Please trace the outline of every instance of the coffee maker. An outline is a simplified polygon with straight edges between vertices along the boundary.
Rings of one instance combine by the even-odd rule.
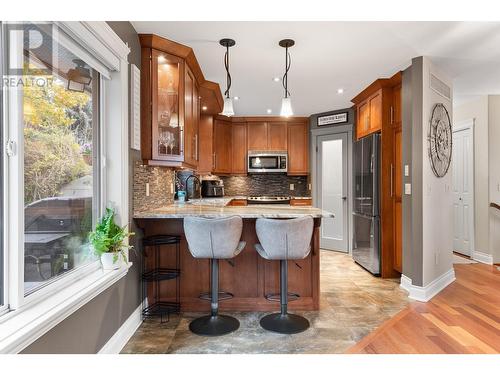
[[[201,191],[202,197],[223,197],[224,195],[224,188],[223,181],[219,180],[203,180],[202,183]]]

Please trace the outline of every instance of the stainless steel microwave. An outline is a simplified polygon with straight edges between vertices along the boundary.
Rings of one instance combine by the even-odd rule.
[[[248,173],[286,173],[288,164],[288,156],[286,151],[282,152],[266,151],[249,151],[248,156]]]

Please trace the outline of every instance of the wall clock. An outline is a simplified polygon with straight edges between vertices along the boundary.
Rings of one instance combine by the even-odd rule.
[[[430,123],[428,137],[429,157],[432,170],[437,177],[441,177],[445,176],[450,166],[452,153],[452,126],[448,112],[442,103],[438,103],[433,107]]]

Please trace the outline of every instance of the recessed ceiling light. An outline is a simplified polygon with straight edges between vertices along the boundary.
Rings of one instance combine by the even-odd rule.
[[[339,94],[343,94],[344,93],[344,89],[343,88],[339,88],[338,90],[337,88],[337,93]]]
[[[237,96],[236,96],[232,99],[237,100],[241,99]]]
[[[207,106],[202,106],[202,110],[205,111],[207,110]]]
[[[161,63],[165,63],[166,61],[166,60],[165,56],[161,55],[158,57],[158,62]]]
[[[279,77],[274,77],[273,80],[274,82],[278,82],[282,79]]]
[[[267,109],[266,113],[267,112],[269,114],[273,113],[272,112],[272,109]]]

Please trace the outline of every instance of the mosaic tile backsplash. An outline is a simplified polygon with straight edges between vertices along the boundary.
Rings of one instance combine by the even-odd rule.
[[[310,196],[311,192],[308,188],[308,181],[306,176],[289,176],[281,174],[254,174],[256,175],[220,177],[224,183],[225,196],[260,196],[264,195],[275,196]],[[294,191],[290,190],[290,184],[294,184]]]
[[[173,203],[174,197],[170,192],[170,187],[174,182],[175,175],[173,169],[162,167],[156,167],[144,165],[139,161],[137,161],[134,167],[133,201],[134,212],[140,212],[164,206]],[[149,182],[149,196],[146,196],[146,183]]]

